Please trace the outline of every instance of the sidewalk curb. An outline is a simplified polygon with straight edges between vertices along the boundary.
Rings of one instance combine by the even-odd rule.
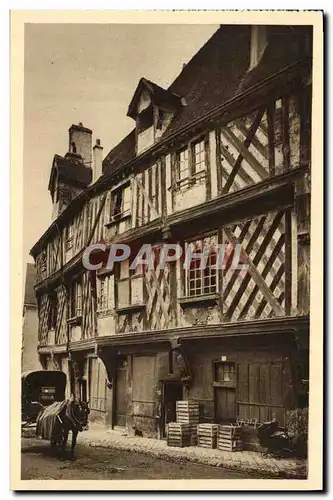
[[[169,447],[168,451],[141,446],[134,445],[129,442],[112,442],[104,440],[91,440],[81,437],[80,441],[91,447],[113,449],[146,454],[159,458],[175,462],[182,462],[186,461],[200,464],[248,473],[259,474],[265,478],[294,479],[307,479],[307,473],[305,463],[298,468],[292,470],[284,471],[280,469],[273,470],[271,467],[269,470],[263,470],[258,463],[254,466],[248,462],[234,461],[222,461],[214,457],[209,458],[204,456],[188,455],[182,452],[179,448]]]

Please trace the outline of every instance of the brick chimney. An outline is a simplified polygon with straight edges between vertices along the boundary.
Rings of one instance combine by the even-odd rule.
[[[102,174],[102,160],[103,148],[100,144],[100,139],[96,139],[96,143],[93,148],[93,182],[95,182]]]
[[[81,157],[85,165],[91,167],[92,157],[92,150],[91,152],[92,144],[92,131],[84,126],[81,121],[78,125],[73,124],[69,129],[69,153],[75,154]]]

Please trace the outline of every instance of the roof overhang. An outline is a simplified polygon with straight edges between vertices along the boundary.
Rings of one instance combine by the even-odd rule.
[[[175,109],[181,105],[181,101],[180,97],[170,91],[165,89],[150,81],[145,78],[141,78],[139,81],[128,108],[127,116],[135,119],[137,115],[136,107],[137,108],[138,101],[143,91],[146,90],[149,92],[152,102],[157,105],[165,106],[170,107]]]

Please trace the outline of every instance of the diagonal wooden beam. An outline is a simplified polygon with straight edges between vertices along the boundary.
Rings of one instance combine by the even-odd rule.
[[[286,235],[282,234],[279,239],[275,246],[273,251],[267,261],[262,273],[263,278],[266,278],[268,274],[282,248],[285,241],[285,236]],[[256,283],[243,308],[239,317],[239,319],[244,319],[246,316],[253,302],[258,291],[258,286]],[[273,292],[272,286],[270,286],[271,291]]]
[[[261,217],[261,218],[244,249],[248,254],[251,252],[256,241],[262,230],[266,220],[265,216]],[[224,293],[224,299],[226,299],[231,291],[232,287],[241,271],[239,270],[235,270],[226,287]],[[238,242],[243,245],[243,241],[244,241],[251,224],[253,222],[251,218],[251,220],[246,222],[238,239]],[[233,255],[231,255],[226,264],[227,266]],[[232,230],[230,234],[233,234]]]
[[[258,111],[252,124],[249,130],[245,140],[243,144],[239,141],[238,141],[241,145],[244,153],[247,149],[251,143],[253,138],[254,137],[260,123],[265,110],[263,108]],[[241,166],[244,157],[241,151],[235,163],[234,168],[229,177],[227,182],[222,191],[224,193],[228,192]],[[222,127],[222,131],[226,132],[226,127]]]
[[[91,242],[100,217],[103,209],[104,208],[108,193],[109,192],[106,192],[103,198],[101,203],[92,228],[89,236],[87,240],[87,241],[86,245],[89,246]]]
[[[224,144],[221,144],[221,152],[227,161],[230,166],[234,169],[235,167],[236,161],[237,161],[227,149],[227,148],[222,145]],[[252,178],[244,169],[240,164],[240,166],[238,170],[239,175],[247,185],[252,185],[254,182]],[[232,171],[229,175],[227,176],[232,175],[233,170]],[[221,168],[223,168],[222,166],[221,164]]]
[[[274,277],[270,287],[271,292],[273,293],[280,281],[285,271],[284,265],[282,263]],[[267,301],[264,297],[260,304],[255,313],[255,318],[259,318],[266,307]],[[278,302],[281,303],[278,297]],[[282,292],[283,294],[283,299],[284,297],[284,292]]]
[[[284,315],[284,312],[278,301],[276,299],[272,294],[270,289],[262,276],[258,271],[256,266],[244,250],[243,257],[244,263],[248,265],[248,271],[251,276],[254,280],[263,294],[265,298],[272,308],[277,316]],[[239,244],[238,240],[228,228],[223,229],[229,239],[234,245]]]
[[[60,332],[62,324],[63,316],[65,308],[66,297],[64,293],[63,293],[62,297],[63,297],[61,309],[59,317],[59,321],[57,325],[57,328],[55,334],[55,342],[57,345],[58,341]],[[58,293],[57,295],[57,301],[58,299]]]
[[[152,286],[151,287],[150,281],[151,273],[154,271],[150,271],[145,280],[145,285],[149,296],[149,300],[148,303],[151,302],[150,307],[150,311],[147,307],[147,311],[148,317],[147,316],[148,324],[152,330],[153,328],[154,330],[154,325],[153,321],[155,318],[155,325],[157,324],[158,328],[162,327],[161,326],[160,319],[157,313],[154,317],[154,313],[157,301],[157,294]]]
[[[158,301],[159,303],[167,324],[169,323],[169,315],[164,303],[163,297],[160,288],[161,283],[163,275],[163,270],[161,270],[158,279],[156,278],[154,270],[152,270],[151,274],[151,278],[155,286],[155,292],[157,295]]]
[[[155,216],[159,217],[159,214],[155,208],[153,203],[152,201],[146,192],[140,181],[138,179],[134,178],[134,182],[135,182],[143,197],[146,201],[150,209],[155,215]]]
[[[231,130],[226,127],[222,131],[222,133],[231,143],[239,152],[242,157],[242,161],[246,160],[247,162],[256,173],[261,180],[268,176],[268,172],[255,157],[248,149],[248,146],[240,140],[238,138]]]
[[[267,146],[264,146],[260,141],[256,135],[252,138],[252,144],[265,159],[268,160],[268,155]],[[237,127],[243,134],[246,137],[248,133],[248,129],[244,123],[239,119],[236,122]],[[263,131],[262,134],[266,136]]]

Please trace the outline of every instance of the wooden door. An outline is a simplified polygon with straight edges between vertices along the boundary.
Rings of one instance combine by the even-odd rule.
[[[127,367],[118,367],[116,370],[116,376],[115,399],[115,426],[126,426],[126,391]]]
[[[217,387],[215,389],[215,415],[217,423],[232,423],[236,421],[236,405],[235,388]]]

